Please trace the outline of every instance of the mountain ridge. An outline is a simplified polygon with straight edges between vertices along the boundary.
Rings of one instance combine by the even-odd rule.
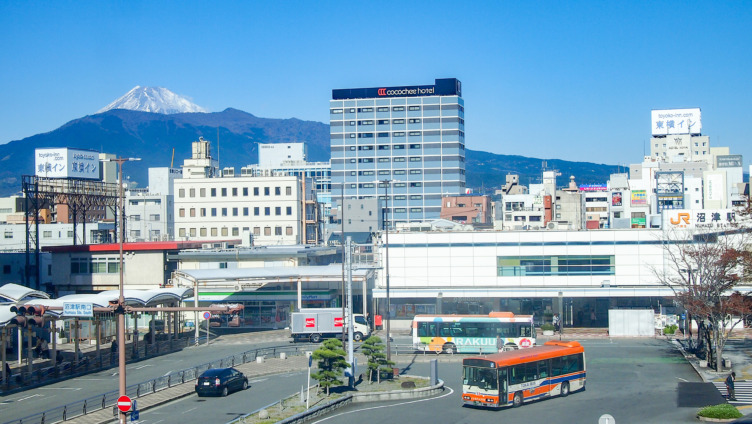
[[[219,144],[220,167],[234,166],[238,171],[241,166],[258,163],[258,143],[307,142],[309,161],[327,161],[330,157],[329,125],[321,122],[301,120],[297,118],[262,118],[236,108],[227,108],[220,112],[164,114],[117,109],[72,120],[52,131],[35,135],[0,145],[0,197],[21,192],[21,175],[31,175],[34,171],[34,148],[68,147],[94,150],[123,156],[142,157],[142,161],[127,164],[123,172],[144,187],[147,183],[147,168],[159,166],[169,167],[174,147],[174,167],[179,167],[191,154],[191,143],[201,137],[211,141],[214,155]],[[617,171],[617,166],[611,165],[548,159],[531,158],[517,155],[506,155],[466,149],[466,187],[492,189],[503,185],[506,174],[518,174],[522,184],[539,181],[544,161],[562,173],[558,185],[562,186],[567,183],[570,175],[574,175],[578,184],[605,183],[610,174]]]

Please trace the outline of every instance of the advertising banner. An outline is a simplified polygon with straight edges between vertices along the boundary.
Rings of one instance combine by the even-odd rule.
[[[634,205],[646,205],[647,203],[647,195],[646,190],[633,190],[631,193],[631,204]]]
[[[653,136],[661,135],[680,134],[701,134],[702,127],[701,122],[701,112],[700,108],[693,108],[689,109],[651,110],[652,132]]]
[[[35,175],[39,177],[54,178],[72,178],[99,179],[99,154],[95,151],[80,150],[67,148],[45,148],[43,149],[35,149]]]
[[[620,192],[613,192],[612,195],[612,206],[622,206],[622,193]]]

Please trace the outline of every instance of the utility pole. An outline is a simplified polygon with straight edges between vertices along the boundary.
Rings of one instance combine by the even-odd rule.
[[[347,284],[346,288],[347,292],[347,315],[346,319],[348,335],[348,361],[350,365],[350,375],[349,382],[350,387],[353,387],[354,383],[355,368],[354,365],[354,345],[353,347],[354,325],[353,305],[352,296],[352,244],[351,237],[347,236],[345,247],[346,251]]]
[[[130,161],[139,161],[141,158],[120,158],[108,159],[108,161],[118,163],[118,177],[119,199],[120,204],[119,211],[119,292],[118,303],[115,312],[118,318],[117,325],[118,356],[119,370],[119,396],[126,396],[126,365],[125,342],[125,315],[124,282],[123,250],[124,240],[124,194],[122,178],[122,168],[124,163]],[[119,420],[121,424],[126,424],[127,420],[127,413],[121,411],[119,414]]]
[[[388,248],[389,244],[388,237],[389,221],[388,194],[388,185],[394,181],[389,179],[378,181],[384,185],[385,215],[384,223],[385,239],[384,247],[385,263],[386,301],[386,333],[387,361],[391,360],[391,348],[390,325],[390,290],[389,263]]]

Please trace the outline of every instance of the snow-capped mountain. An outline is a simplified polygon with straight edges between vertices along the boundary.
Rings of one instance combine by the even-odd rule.
[[[124,109],[147,112],[166,114],[198,112],[207,112],[209,111],[193,103],[185,97],[176,94],[166,88],[158,87],[148,87],[136,86],[123,96],[96,112],[101,113],[114,109]]]

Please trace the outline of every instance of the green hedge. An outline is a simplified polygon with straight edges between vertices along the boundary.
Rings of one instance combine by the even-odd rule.
[[[554,331],[555,329],[554,325],[552,324],[547,323],[541,325],[540,328],[543,331]]]
[[[668,335],[672,334],[676,334],[675,333],[678,328],[678,326],[674,324],[675,325],[672,325],[664,327],[663,333]]]
[[[696,415],[707,418],[724,419],[731,419],[740,418],[744,416],[735,406],[726,403],[712,406],[707,406],[701,409]]]

